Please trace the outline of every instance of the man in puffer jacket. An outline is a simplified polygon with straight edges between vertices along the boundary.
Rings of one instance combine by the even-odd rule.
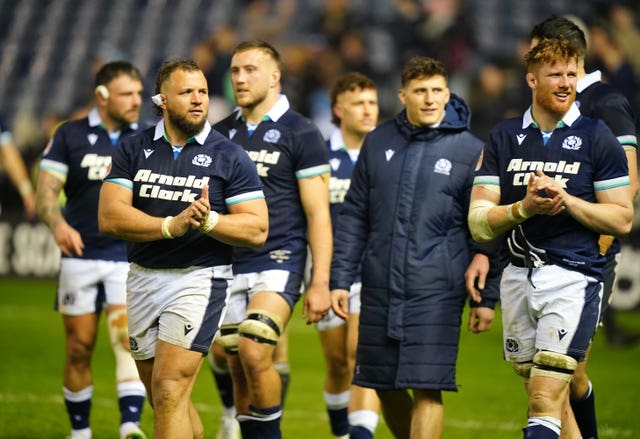
[[[376,128],[366,138],[352,177],[352,182],[337,223],[334,254],[331,273],[332,305],[337,314],[346,317],[348,309],[348,290],[362,261],[362,303],[354,384],[375,389],[381,399],[385,420],[396,438],[437,438],[441,436],[443,425],[442,390],[456,391],[455,370],[462,314],[468,289],[476,299],[470,315],[469,329],[476,333],[489,330],[493,319],[493,308],[498,297],[497,282],[485,283],[489,269],[489,259],[475,248],[469,234],[466,220],[474,172],[481,156],[482,142],[469,131],[469,109],[463,100],[449,92],[446,71],[440,62],[426,57],[415,57],[404,66],[399,98],[405,108],[395,119]]]

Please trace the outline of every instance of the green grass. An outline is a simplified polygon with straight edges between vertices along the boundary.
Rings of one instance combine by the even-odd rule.
[[[0,409],[0,438],[63,438],[70,431],[61,393],[61,377],[64,359],[64,345],[62,325],[59,315],[52,310],[56,281],[47,280],[0,279]],[[490,333],[476,335],[463,331],[459,359],[458,375],[459,393],[445,393],[445,422],[444,439],[518,438],[525,421],[526,400],[521,382],[502,359],[500,327],[498,320]],[[640,345],[630,349],[616,349],[606,346],[602,337],[595,337],[589,371],[596,388],[597,407],[601,438],[640,438],[639,391],[637,369],[640,362]],[[315,329],[305,325],[297,309],[290,327],[290,344],[292,379],[282,425],[284,438],[331,438],[321,394],[324,366]],[[91,422],[95,439],[116,438],[119,418],[115,393],[113,361],[103,320],[94,361],[94,398]],[[208,439],[214,437],[221,411],[218,396],[209,370],[205,365],[194,390],[193,399],[200,412]],[[640,314],[628,313],[621,316],[626,325],[640,331]],[[152,428],[152,412],[147,404],[143,416],[143,428],[149,433]],[[387,439],[392,437],[382,421],[378,428],[376,438]]]

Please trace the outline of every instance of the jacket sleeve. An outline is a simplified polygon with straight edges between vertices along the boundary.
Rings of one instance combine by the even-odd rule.
[[[344,289],[348,290],[357,277],[369,232],[369,188],[367,167],[367,145],[365,141],[352,175],[350,187],[345,198],[343,206],[334,225],[334,253],[331,268],[330,289]]]

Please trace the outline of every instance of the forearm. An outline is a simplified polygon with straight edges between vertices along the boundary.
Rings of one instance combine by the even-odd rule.
[[[566,199],[564,205],[568,213],[576,220],[589,229],[600,234],[612,235],[618,237],[624,237],[630,233],[633,214],[633,209],[630,204],[626,206],[610,203],[591,203],[573,196]]]
[[[58,225],[65,220],[62,214],[58,200],[58,196],[63,186],[63,182],[46,171],[41,170],[38,178],[36,196],[36,209],[40,221],[47,225],[52,233]]]
[[[130,205],[118,200],[108,202],[104,202],[101,196],[98,213],[98,220],[100,232],[106,235],[123,239],[128,241],[141,242],[164,239],[162,232],[162,224],[165,218],[151,216]]]
[[[2,163],[11,181],[20,194],[23,199],[34,191],[33,190],[30,179],[23,160],[18,150],[12,145],[5,145],[2,149]]]
[[[254,213],[234,213],[225,215],[219,215],[218,222],[214,228],[208,235],[213,238],[230,245],[245,247],[259,247],[263,245],[266,239],[268,231],[268,220]]]
[[[308,219],[308,238],[312,259],[313,267],[311,284],[325,286],[328,288],[331,263],[331,259],[333,248],[332,241],[333,243],[330,215]]]

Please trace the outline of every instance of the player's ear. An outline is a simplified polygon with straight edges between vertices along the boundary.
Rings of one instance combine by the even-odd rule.
[[[535,89],[536,87],[536,79],[534,74],[530,72],[529,71],[526,75],[526,81],[528,85],[531,89]]]
[[[95,92],[96,96],[98,96],[102,97],[102,99],[106,100],[109,98],[110,94],[108,88],[104,85],[99,85],[95,88]]]

